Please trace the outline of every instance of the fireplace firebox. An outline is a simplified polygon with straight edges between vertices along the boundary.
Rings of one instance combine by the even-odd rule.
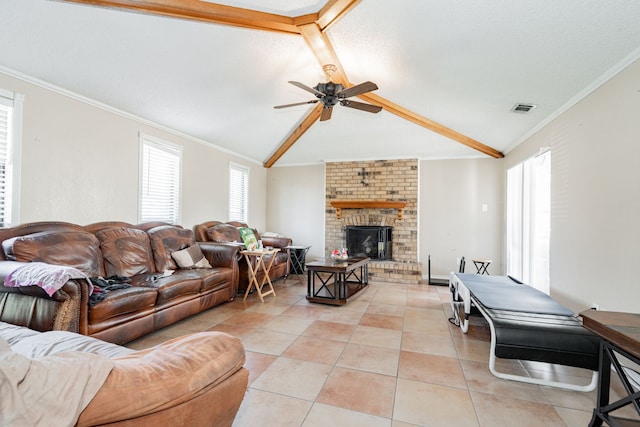
[[[365,256],[372,259],[385,260],[392,260],[392,233],[393,227],[389,226],[346,226],[345,230],[346,236],[346,244],[348,252],[350,256]]]

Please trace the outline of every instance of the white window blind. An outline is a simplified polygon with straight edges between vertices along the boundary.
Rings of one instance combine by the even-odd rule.
[[[13,118],[14,112],[14,93],[3,90],[0,90],[0,227],[11,226],[13,185],[12,175],[13,167],[12,151],[13,130],[14,122]]]
[[[550,227],[551,150],[547,150],[511,168],[507,174],[507,228],[506,232],[507,248],[507,273],[548,294],[550,290],[549,263]]]
[[[249,169],[245,167],[236,164],[230,163],[229,168],[229,221],[238,221],[246,223],[248,215],[248,181]]]
[[[141,135],[141,157],[140,222],[157,221],[162,221],[174,224],[179,223],[180,201],[180,180],[181,148],[156,139],[146,135]]]

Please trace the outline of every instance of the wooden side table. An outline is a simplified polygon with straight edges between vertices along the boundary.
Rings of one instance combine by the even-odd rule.
[[[591,310],[587,310],[579,313],[583,320],[583,326],[601,337],[599,376],[597,403],[588,427],[597,427],[602,426],[603,422],[612,427],[626,426],[640,426],[640,392],[635,388],[627,374],[623,360],[627,359],[638,365],[640,361],[640,314]],[[610,402],[610,384],[612,372],[616,374],[624,387],[627,395],[614,402]],[[626,406],[631,406],[639,416],[633,419],[618,417],[615,411]],[[612,371],[611,366],[616,368]]]
[[[252,287],[254,286],[261,301],[264,302],[264,296],[272,294],[276,296],[269,274],[270,270],[275,259],[275,254],[281,250],[277,248],[272,249],[252,250],[245,250],[241,251],[247,262],[249,270],[250,281],[243,298],[245,301]],[[266,292],[261,292],[266,281],[270,289]],[[259,284],[258,282],[258,274],[261,269],[264,274]],[[271,255],[268,262],[265,265],[264,258],[267,255]]]
[[[476,268],[477,272],[477,274],[489,274],[488,270],[487,270],[492,261],[488,259],[473,259],[472,261],[474,264]]]

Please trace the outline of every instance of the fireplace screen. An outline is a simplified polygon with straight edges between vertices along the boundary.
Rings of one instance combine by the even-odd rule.
[[[347,226],[345,230],[346,232],[346,244],[348,252],[350,256],[365,256],[373,259],[388,260],[392,260],[392,233],[393,227],[387,226]]]

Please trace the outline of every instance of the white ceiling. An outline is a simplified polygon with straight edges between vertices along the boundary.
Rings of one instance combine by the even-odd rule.
[[[376,94],[505,153],[533,132],[640,55],[640,1],[636,0],[446,0],[363,0],[326,32],[351,82],[373,81],[380,87]],[[315,99],[312,95],[286,82],[292,79],[311,86],[325,79],[320,64],[300,36],[217,25],[49,0],[1,0],[0,5],[0,71],[30,76],[226,149],[263,164],[314,106],[305,105],[276,111],[272,106]],[[278,162],[279,166],[338,160],[407,158],[466,158],[484,155],[386,111],[376,114],[335,106],[331,121],[315,123]],[[320,10],[326,1],[301,0],[227,1],[217,3],[295,17]],[[538,105],[528,114],[511,113],[511,107],[520,102]]]

